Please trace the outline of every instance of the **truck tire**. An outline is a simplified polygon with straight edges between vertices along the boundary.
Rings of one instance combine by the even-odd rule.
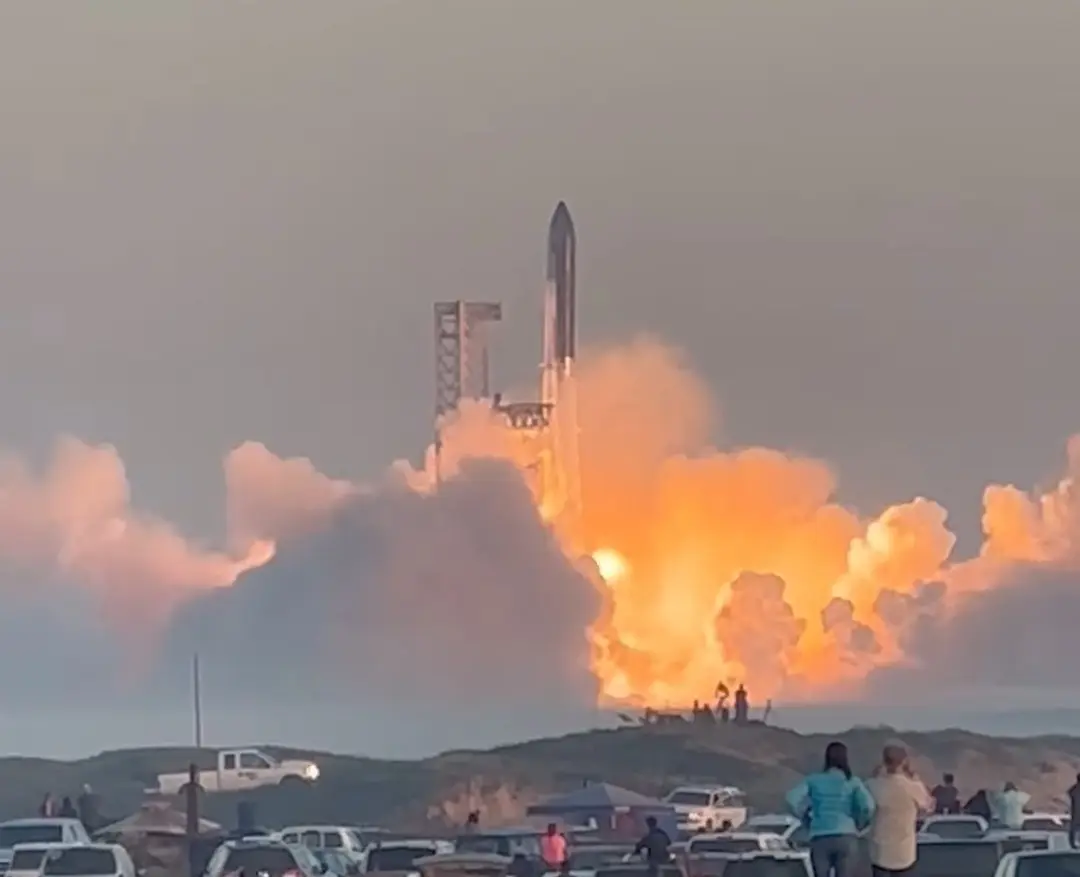
[[[278,784],[281,788],[293,790],[308,786],[308,782],[301,777],[296,775],[289,775],[282,778]]]

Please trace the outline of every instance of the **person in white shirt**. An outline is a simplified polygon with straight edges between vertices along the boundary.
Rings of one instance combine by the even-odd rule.
[[[882,764],[866,784],[876,804],[875,817],[868,834],[870,858],[874,877],[889,877],[907,872],[915,865],[917,857],[916,824],[920,813],[932,812],[933,801],[925,786],[912,771],[906,750],[900,745],[893,744],[884,747]]]

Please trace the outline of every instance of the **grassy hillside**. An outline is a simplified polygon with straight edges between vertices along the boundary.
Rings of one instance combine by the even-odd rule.
[[[460,824],[470,809],[481,809],[485,823],[517,822],[528,805],[549,793],[571,789],[587,781],[608,781],[648,794],[660,795],[676,784],[695,781],[722,782],[746,789],[755,808],[776,808],[783,793],[804,772],[816,768],[829,737],[757,725],[727,727],[628,728],[588,732],[500,747],[489,751],[454,751],[421,761],[387,761],[265,746],[270,753],[315,759],[321,765],[322,779],[311,788],[265,788],[244,796],[256,803],[259,821],[271,826],[298,821],[331,821],[432,829]],[[867,773],[876,763],[885,742],[900,739],[914,752],[919,772],[930,781],[946,769],[955,772],[964,792],[1013,780],[1032,793],[1038,806],[1056,806],[1080,769],[1080,738],[1050,737],[1023,739],[992,738],[959,730],[906,734],[888,729],[855,729],[838,736],[850,746],[855,769]],[[184,770],[191,760],[205,767],[213,762],[212,752],[189,749],[143,749],[107,752],[75,763],[23,758],[0,758],[0,818],[31,814],[46,792],[75,795],[88,782],[102,795],[105,813],[121,817],[136,807],[157,773]],[[205,800],[205,815],[232,825],[238,796],[210,795]]]

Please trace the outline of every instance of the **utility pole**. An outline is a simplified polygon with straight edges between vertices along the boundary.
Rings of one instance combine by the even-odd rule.
[[[197,749],[201,749],[203,744],[202,731],[201,679],[199,657],[196,652],[193,657],[193,697],[194,719],[195,745]]]

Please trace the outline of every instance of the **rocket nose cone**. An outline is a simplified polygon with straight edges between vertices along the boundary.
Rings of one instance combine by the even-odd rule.
[[[564,201],[560,201],[557,206],[552,216],[550,224],[550,232],[552,236],[559,234],[566,234],[573,235],[574,231],[574,225],[568,207]]]

